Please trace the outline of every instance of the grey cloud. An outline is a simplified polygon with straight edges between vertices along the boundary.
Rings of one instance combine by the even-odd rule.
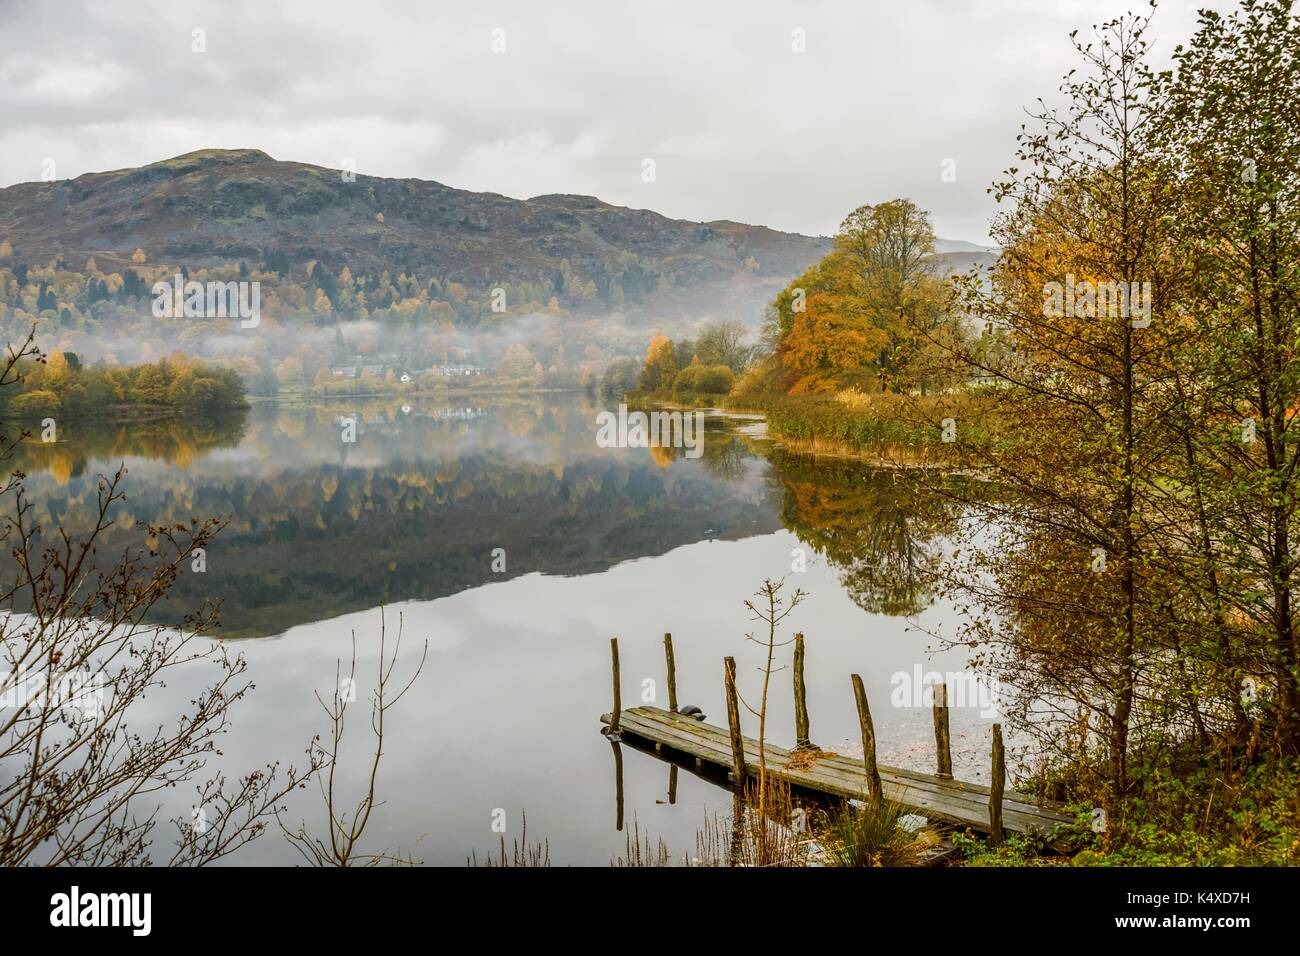
[[[336,166],[350,156],[366,174],[428,178],[459,187],[519,196],[572,191],[687,219],[733,219],[814,234],[830,233],[852,206],[905,194],[932,211],[938,234],[983,242],[993,206],[986,185],[1011,159],[1024,107],[1039,95],[1050,98],[1070,61],[1067,33],[1144,4],[1133,0],[913,0],[907,3],[768,2],[764,3],[359,3],[336,0],[111,3],[56,1],[6,6],[0,48],[0,185],[38,178],[44,157],[55,157],[59,177],[135,165],[206,147],[259,147],[279,158]],[[1165,54],[1192,30],[1195,4],[1164,3],[1155,30]],[[791,30],[806,30],[808,53],[791,52]],[[206,30],[207,53],[191,53],[191,30]],[[957,182],[941,182],[941,163],[949,157],[957,162]],[[658,181],[640,182],[641,160],[656,160]],[[505,29],[506,53],[490,51],[493,28]]]

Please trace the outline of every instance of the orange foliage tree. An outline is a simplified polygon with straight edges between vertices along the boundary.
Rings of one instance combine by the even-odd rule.
[[[887,341],[887,332],[871,324],[849,299],[832,291],[814,292],[807,298],[805,310],[794,312],[790,333],[783,339],[778,353],[782,363],[793,379],[790,389],[791,395],[833,391],[846,385],[868,383],[873,377],[871,369]]]

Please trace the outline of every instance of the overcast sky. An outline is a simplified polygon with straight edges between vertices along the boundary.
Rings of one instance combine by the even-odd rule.
[[[581,193],[690,220],[732,219],[812,234],[830,234],[848,209],[904,195],[930,210],[939,236],[984,242],[993,204],[985,188],[1011,160],[1024,106],[1052,93],[1073,62],[1067,33],[1144,5],[1146,0],[759,0],[667,2],[337,2],[65,2],[0,0],[0,185],[40,179],[43,161],[52,157],[58,178],[139,165],[204,147],[256,147],[278,158],[338,167],[350,157],[361,174],[433,179],[452,186],[524,198],[546,193]],[[1157,50],[1165,56],[1193,30],[1197,2],[1165,0],[1154,21]],[[206,52],[193,52],[193,30],[205,30]],[[654,159],[656,182],[641,181],[646,158]],[[804,30],[806,53],[793,51],[795,29]],[[947,159],[955,160],[956,182],[941,179]],[[495,30],[503,31],[505,51],[492,51]]]

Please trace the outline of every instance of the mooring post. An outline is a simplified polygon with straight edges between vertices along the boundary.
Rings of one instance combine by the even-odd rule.
[[[876,740],[870,711],[862,680],[858,674],[852,674],[851,678],[859,716],[863,748],[863,757],[867,781],[868,793],[871,802],[878,807],[883,800],[883,790],[876,760]]]
[[[949,718],[947,685],[946,681],[934,687],[934,702],[933,715],[937,754],[937,776],[943,779],[952,779],[952,771]]]
[[[992,762],[990,792],[989,815],[990,828],[989,843],[995,846],[1003,842],[1003,823],[1002,806],[1005,777],[1005,759],[1001,723],[994,723],[992,729]]]
[[[740,867],[744,861],[744,837],[746,817],[741,787],[737,787],[732,790],[733,802],[732,824],[729,844],[728,859],[729,865],[733,867]]]
[[[611,638],[612,672],[613,704],[608,732],[611,737],[618,738],[620,731],[621,700],[618,638]]]
[[[666,659],[669,711],[676,713],[677,709],[675,662],[671,633],[664,633],[664,643]]]
[[[727,704],[728,718],[733,760],[733,769],[734,781],[737,787],[743,788],[746,778],[745,761],[740,723],[738,696],[736,686],[736,665],[733,657],[724,657],[724,687]]]
[[[793,678],[796,732],[796,749],[813,749],[809,733],[809,720],[806,701],[806,687],[804,673],[805,650],[803,633],[796,633],[793,666]]]

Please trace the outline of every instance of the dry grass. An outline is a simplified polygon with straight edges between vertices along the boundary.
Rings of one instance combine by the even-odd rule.
[[[732,814],[712,814],[697,833],[694,855],[683,855],[681,865],[708,867],[801,867],[811,865],[815,860],[817,848],[803,824],[807,817],[806,811],[793,800],[788,785],[772,779],[768,785],[765,803],[766,815],[761,818],[757,810],[759,803],[755,786],[749,786],[743,799],[734,793]],[[628,834],[626,855],[612,860],[612,865],[620,867],[658,867],[672,865],[671,856],[663,839],[654,841],[635,824],[633,830]]]
[[[523,814],[522,836],[513,842],[513,853],[508,856],[504,834],[500,839],[499,856],[494,858],[490,852],[481,863],[473,852],[467,860],[467,865],[471,867],[481,866],[491,868],[520,867],[541,868],[550,867],[549,840],[532,844],[528,843],[526,814]]]
[[[672,865],[670,852],[662,837],[652,844],[650,835],[641,833],[638,823],[634,820],[633,829],[626,834],[626,857],[615,857],[611,862],[612,867],[666,867]],[[688,857],[684,862],[689,866],[691,861]]]
[[[901,806],[886,800],[876,804],[869,803],[860,807],[845,803],[821,816],[817,832],[825,853],[825,865],[839,867],[887,867],[920,865],[922,852],[937,841],[924,830],[914,833],[905,830],[900,824],[905,811]]]
[[[803,771],[811,769],[824,757],[836,756],[831,752],[813,748],[809,748],[792,750],[786,766],[787,770]]]

